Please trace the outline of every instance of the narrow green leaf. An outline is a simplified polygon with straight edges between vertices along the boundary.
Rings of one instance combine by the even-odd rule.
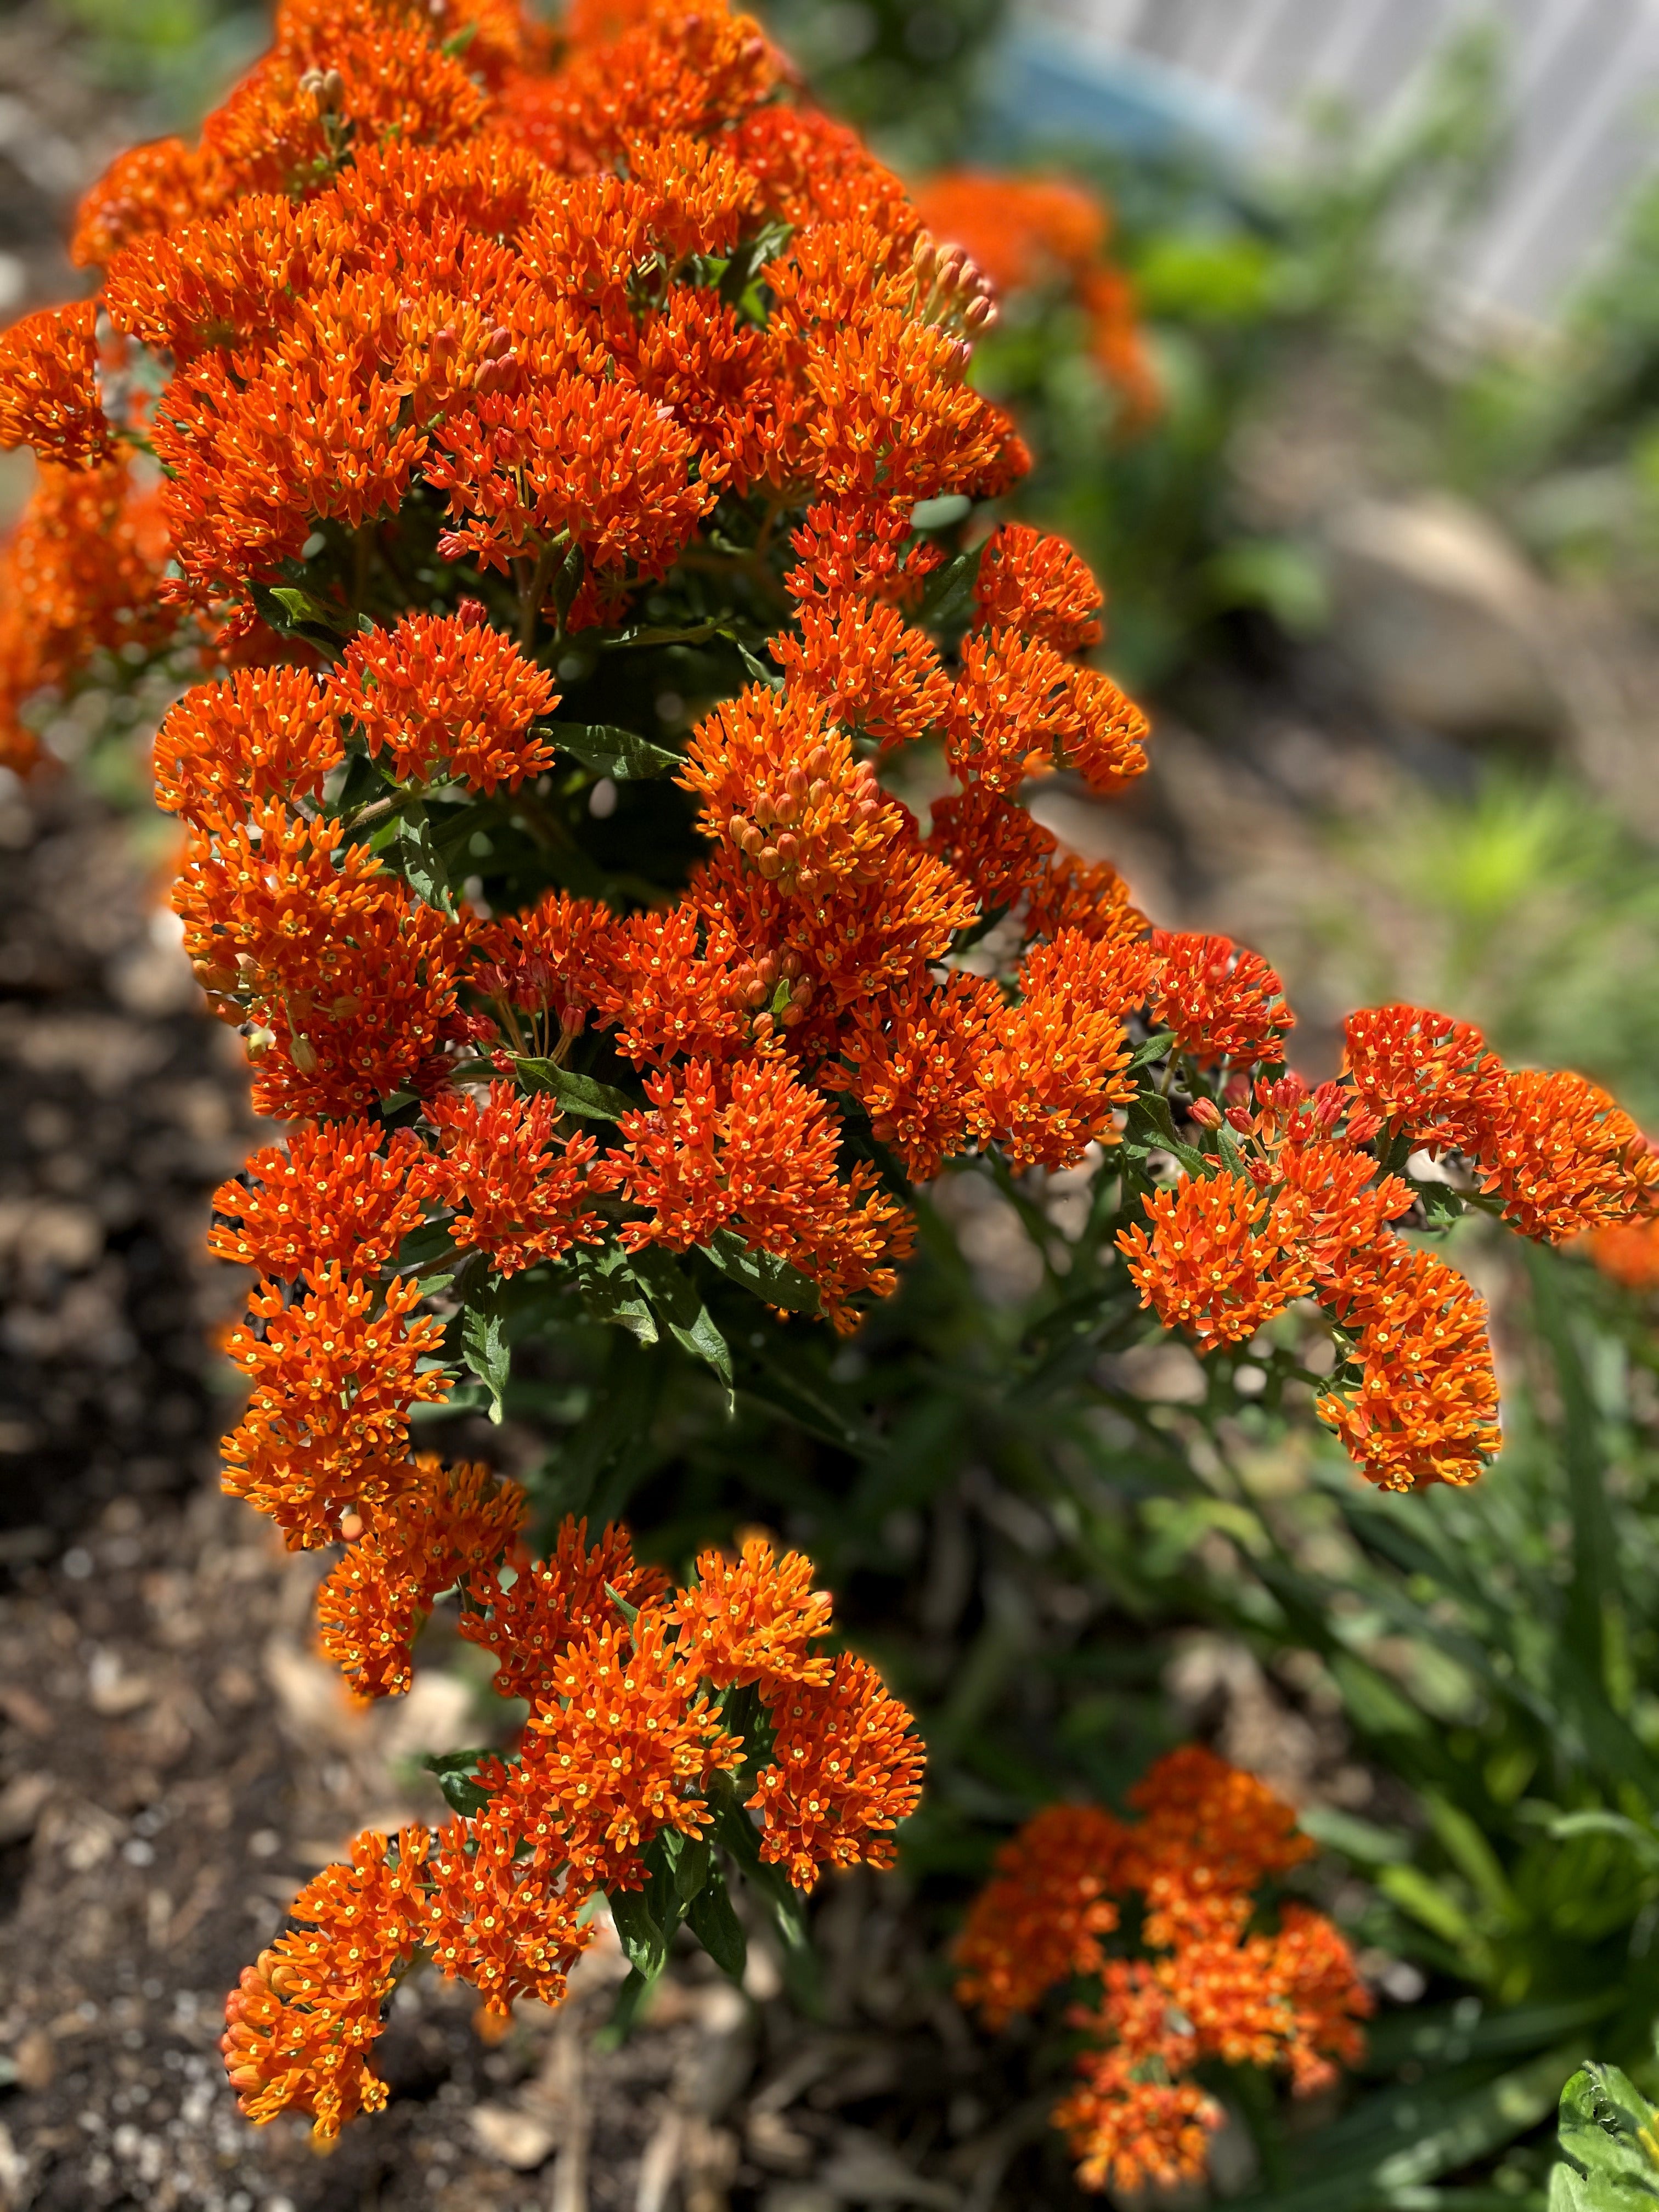
[[[639,1109],[636,1103],[623,1093],[543,1058],[524,1056],[514,1059],[515,1070],[532,1088],[552,1093],[566,1110],[586,1117],[614,1121]]]
[[[725,1386],[728,1413],[733,1406],[732,1360],[729,1346],[692,1283],[666,1250],[647,1246],[631,1256],[633,1271],[645,1286],[658,1316],[680,1345],[709,1366]]]
[[[510,1374],[511,1353],[501,1314],[485,1307],[468,1307],[463,1315],[461,1335],[463,1357],[468,1368],[477,1376],[489,1395],[489,1419],[498,1424],[503,1418],[502,1400]]]
[[[1564,1625],[1565,1650],[1593,1679],[1615,1711],[1622,1712],[1629,1706],[1624,1666],[1626,1608],[1620,1572],[1620,1551],[1607,1492],[1607,1468],[1601,1423],[1562,1292],[1560,1261],[1550,1251],[1532,1244],[1526,1252],[1537,1325],[1553,1358],[1561,1405],[1559,1442],[1568,1479],[1572,1532],[1571,1577]]]
[[[735,645],[747,672],[752,680],[761,684],[769,690],[777,690],[782,689],[785,680],[781,672],[763,662],[739,640],[726,633]]]
[[[317,629],[337,641],[343,628],[338,614],[302,590],[290,586],[269,586],[256,585],[251,587],[257,608],[267,623],[282,633],[301,635]]]
[[[690,1902],[686,1920],[696,1937],[717,1966],[741,1987],[748,1962],[746,1937],[722,1878],[717,1872]]]
[[[977,579],[982,548],[975,548],[970,551],[956,555],[932,574],[925,587],[920,614],[923,626],[932,629],[969,621],[974,611],[974,590]]]
[[[1129,1107],[1122,1142],[1126,1151],[1143,1158],[1152,1148],[1164,1151],[1175,1158],[1190,1176],[1206,1176],[1214,1172],[1215,1164],[1209,1157],[1182,1143],[1176,1134],[1168,1100],[1156,1092],[1142,1091]]]
[[[1339,1851],[1358,1864],[1382,1866],[1405,1862],[1411,1856],[1411,1838],[1405,1832],[1384,1828],[1334,1808],[1315,1806],[1304,1808],[1298,1817],[1298,1826],[1323,1847]]]
[[[683,1906],[687,1905],[701,1893],[709,1879],[713,1864],[712,1849],[706,1841],[681,1837],[678,1839],[679,1847],[672,1856],[672,1879],[675,1895]]]
[[[633,1267],[630,1255],[614,1244],[596,1251],[590,1248],[579,1248],[574,1258],[579,1287],[585,1308],[596,1321],[626,1329],[642,1344],[653,1346],[660,1340],[652,1305]]]
[[[1144,1066],[1164,1058],[1175,1041],[1175,1032],[1163,1032],[1152,1036],[1134,1052],[1127,1064],[1127,1071],[1132,1072]]]
[[[667,1941],[651,1911],[642,1891],[620,1891],[608,1893],[611,1912],[623,1952],[631,1966],[647,1983],[657,1978],[667,1958]]]
[[[721,1229],[701,1249],[717,1268],[770,1305],[815,1315],[822,1310],[818,1287],[788,1261],[766,1251],[749,1247],[734,1231]]]
[[[607,724],[580,725],[556,722],[538,726],[562,750],[570,753],[585,765],[617,781],[653,780],[673,774],[684,766],[684,757],[624,726]]]
[[[425,806],[416,802],[393,817],[387,826],[391,833],[383,847],[378,835],[370,842],[375,849],[384,851],[410,886],[427,904],[453,919],[457,912],[448,876],[436,847]]]
[[[621,1613],[630,1628],[637,1619],[640,1608],[625,1599],[607,1582],[603,1585],[606,1595]]]

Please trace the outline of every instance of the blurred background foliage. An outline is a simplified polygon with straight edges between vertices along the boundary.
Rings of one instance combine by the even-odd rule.
[[[1038,1186],[950,1176],[935,1190],[905,1290],[849,1346],[793,1329],[743,1373],[732,1423],[706,1373],[673,1350],[581,1327],[518,1363],[507,1411],[550,1443],[536,1486],[544,1516],[630,1514],[655,1554],[680,1562],[746,1518],[781,1528],[817,1559],[849,1628],[921,1714],[931,1752],[929,1800],[906,1836],[906,1864],[940,1947],[999,1836],[1057,1793],[1116,1799],[1156,1753],[1197,1729],[1310,1800],[1320,1899],[1349,1927],[1385,1996],[1364,2076],[1345,2106],[1279,2113],[1233,2081],[1255,2147],[1232,2193],[1285,2212],[1544,2206],[1562,2084],[1592,2052],[1659,2093],[1659,1345],[1651,1300],[1616,1288],[1577,1255],[1517,1254],[1466,1224],[1455,1255],[1492,1297],[1505,1375],[1506,1452],[1478,1487],[1400,1500],[1368,1492],[1260,1358],[1197,1361],[1103,1291],[1088,1176]],[[1109,587],[1109,665],[1225,753],[1237,685],[1268,686],[1318,720],[1334,590],[1315,511],[1275,512],[1248,459],[1263,421],[1301,404],[1311,376],[1340,392],[1370,481],[1472,495],[1565,585],[1614,586],[1639,636],[1659,605],[1659,185],[1553,330],[1520,343],[1449,339],[1421,277],[1480,204],[1505,135],[1496,34],[1481,24],[1456,39],[1386,136],[1333,114],[1296,173],[1243,178],[1178,155],[1116,153],[991,128],[985,94],[1006,16],[1000,0],[775,0],[768,17],[823,99],[912,177],[997,161],[1082,186],[1111,212],[1103,258],[1128,278],[1155,403],[1139,410],[1095,356],[1073,270],[1012,288],[976,374],[1020,417],[1036,458],[1018,510],[1077,542]],[[1410,926],[1379,931],[1374,902],[1310,885],[1298,913],[1309,974],[1334,969],[1354,1000],[1407,994],[1478,1019],[1507,1056],[1590,1072],[1659,1130],[1659,880],[1639,811],[1583,774],[1571,750],[1404,744],[1382,820],[1327,799],[1305,811],[1308,844]],[[264,35],[259,14],[204,0],[58,0],[82,29],[94,67],[156,130],[187,125]],[[1065,2166],[1038,2146],[1022,2172],[1032,2202],[1072,2202]],[[1041,2085],[1054,2048],[1013,2039],[1009,2067]]]

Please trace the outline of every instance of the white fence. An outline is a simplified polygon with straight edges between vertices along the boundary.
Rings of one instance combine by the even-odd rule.
[[[1023,43],[1075,73],[1071,113],[1077,119],[1089,85],[1132,84],[1139,98],[1203,114],[1212,134],[1286,149],[1316,100],[1334,94],[1368,128],[1385,122],[1447,40],[1472,21],[1494,22],[1500,34],[1513,138],[1492,204],[1455,277],[1455,288],[1470,308],[1543,319],[1604,246],[1637,182],[1659,167],[1659,0],[1023,0]]]

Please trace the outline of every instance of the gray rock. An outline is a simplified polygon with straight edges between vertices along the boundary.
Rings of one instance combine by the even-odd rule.
[[[1457,739],[1509,736],[1545,744],[1562,734],[1570,719],[1552,672],[1550,597],[1545,586],[1494,522],[1462,501],[1436,492],[1399,500],[1358,499],[1337,510],[1326,525],[1338,643],[1382,708],[1394,716]]]

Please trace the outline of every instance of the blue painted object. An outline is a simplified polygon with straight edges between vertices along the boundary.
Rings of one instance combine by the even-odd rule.
[[[1259,108],[1233,94],[1146,55],[1026,27],[1009,33],[986,66],[981,82],[981,133],[987,155],[1004,159],[1053,141],[1101,146],[1144,155],[1177,155],[1237,168],[1262,137],[1267,120]]]

